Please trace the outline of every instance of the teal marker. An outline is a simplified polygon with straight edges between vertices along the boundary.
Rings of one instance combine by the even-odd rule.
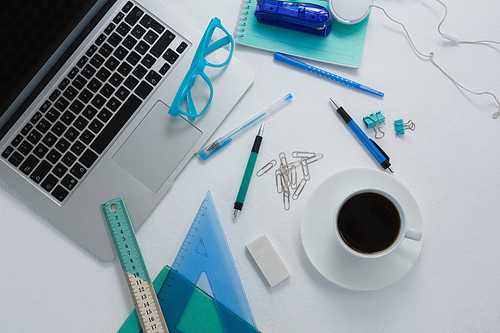
[[[251,178],[255,165],[259,150],[263,137],[264,126],[264,122],[260,127],[257,135],[254,142],[247,165],[245,171],[234,206],[233,216],[236,218],[240,215],[239,214],[242,209]]]

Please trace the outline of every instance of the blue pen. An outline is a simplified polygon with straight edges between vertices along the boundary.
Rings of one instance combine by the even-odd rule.
[[[336,108],[338,113],[350,128],[356,135],[370,152],[376,159],[384,169],[389,169],[393,174],[394,172],[390,166],[389,157],[375,142],[368,137],[354,121],[347,113],[340,104],[330,97],[330,101],[333,103]]]
[[[296,67],[301,69],[306,70],[324,77],[343,84],[348,86],[354,88],[373,94],[380,97],[384,97],[384,93],[381,92],[361,84],[326,71],[289,57],[280,53],[274,53],[274,59]]]

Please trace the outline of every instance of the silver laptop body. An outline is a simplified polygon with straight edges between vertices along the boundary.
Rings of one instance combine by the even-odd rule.
[[[69,36],[40,72],[48,73],[67,47],[76,40],[80,44],[56,71],[52,71],[50,80],[44,82],[42,73],[32,80],[0,119],[0,126],[3,130],[0,142],[0,179],[4,185],[24,198],[43,216],[51,220],[65,233],[102,260],[110,260],[116,255],[99,204],[119,196],[124,198],[135,229],[139,227],[165,194],[188,161],[196,154],[251,84],[254,77],[254,73],[234,57],[224,69],[206,69],[213,83],[214,97],[208,111],[202,117],[192,120],[168,115],[169,106],[191,62],[202,34],[156,0],[120,1],[98,1],[83,21],[88,22],[99,20],[83,40],[78,41],[76,32]],[[110,128],[113,138],[102,133]],[[126,108],[126,116],[121,116],[122,108]],[[86,24],[80,23],[79,30],[83,30]]]

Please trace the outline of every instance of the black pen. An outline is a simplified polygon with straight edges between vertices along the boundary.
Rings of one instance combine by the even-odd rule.
[[[233,217],[237,218],[239,214],[242,209],[244,201],[249,185],[250,181],[255,165],[261,143],[262,142],[264,127],[264,122],[260,127],[257,135],[255,139],[245,171],[240,187],[234,206]]]
[[[356,135],[365,146],[370,152],[377,160],[384,169],[387,169],[393,173],[395,173],[390,166],[389,157],[377,144],[364,133],[354,121],[347,113],[340,104],[330,97],[330,101],[334,104],[334,106],[338,109],[336,110],[349,127]]]

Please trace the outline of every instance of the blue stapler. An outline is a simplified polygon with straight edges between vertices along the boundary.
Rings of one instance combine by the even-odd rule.
[[[255,12],[255,16],[258,22],[274,26],[281,27],[304,32],[324,37],[328,35],[331,30],[331,16],[329,11],[325,8],[321,6],[309,3],[292,2],[268,0],[257,0],[257,4]]]

